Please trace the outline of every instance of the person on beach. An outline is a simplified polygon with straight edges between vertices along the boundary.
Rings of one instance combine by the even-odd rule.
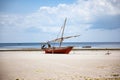
[[[104,55],[110,55],[111,53],[109,51]]]
[[[47,47],[50,48],[51,48],[50,42],[49,44],[47,41],[47,43],[42,45],[41,49],[47,48]],[[48,45],[46,48],[46,44]]]

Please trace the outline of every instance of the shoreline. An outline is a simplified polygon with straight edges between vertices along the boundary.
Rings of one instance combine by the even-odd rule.
[[[42,49],[38,48],[0,48],[0,51],[44,51]],[[120,48],[80,48],[76,47],[71,50],[73,51],[87,51],[85,50],[89,51],[93,50],[92,51],[96,50],[94,51],[99,50],[120,50]]]

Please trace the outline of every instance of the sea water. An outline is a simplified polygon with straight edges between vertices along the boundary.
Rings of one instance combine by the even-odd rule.
[[[91,46],[91,48],[120,48],[120,42],[64,42],[63,41],[62,46],[72,46],[82,48],[84,46]],[[45,43],[39,42],[41,43],[0,43],[0,48],[41,48],[41,46]],[[59,46],[59,43],[51,43],[51,46]]]

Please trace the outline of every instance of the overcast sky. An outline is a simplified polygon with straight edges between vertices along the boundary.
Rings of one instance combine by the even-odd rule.
[[[81,36],[77,38],[72,38],[64,41],[70,41],[75,42],[73,41],[80,42],[120,42],[120,0],[0,0],[0,43],[3,42],[7,43],[10,42],[41,42],[50,40],[56,38],[62,25],[63,25],[64,20],[67,16],[67,22],[65,30],[65,35],[63,36],[75,35],[80,34]]]

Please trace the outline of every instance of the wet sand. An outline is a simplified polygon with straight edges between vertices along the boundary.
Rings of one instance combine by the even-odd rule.
[[[111,50],[108,52],[112,54],[107,55],[105,54],[109,51],[105,50],[85,50],[81,51],[77,50],[78,51],[73,51],[69,54],[44,54],[44,52],[42,51],[1,51],[0,54],[0,80],[120,80],[120,50]]]

